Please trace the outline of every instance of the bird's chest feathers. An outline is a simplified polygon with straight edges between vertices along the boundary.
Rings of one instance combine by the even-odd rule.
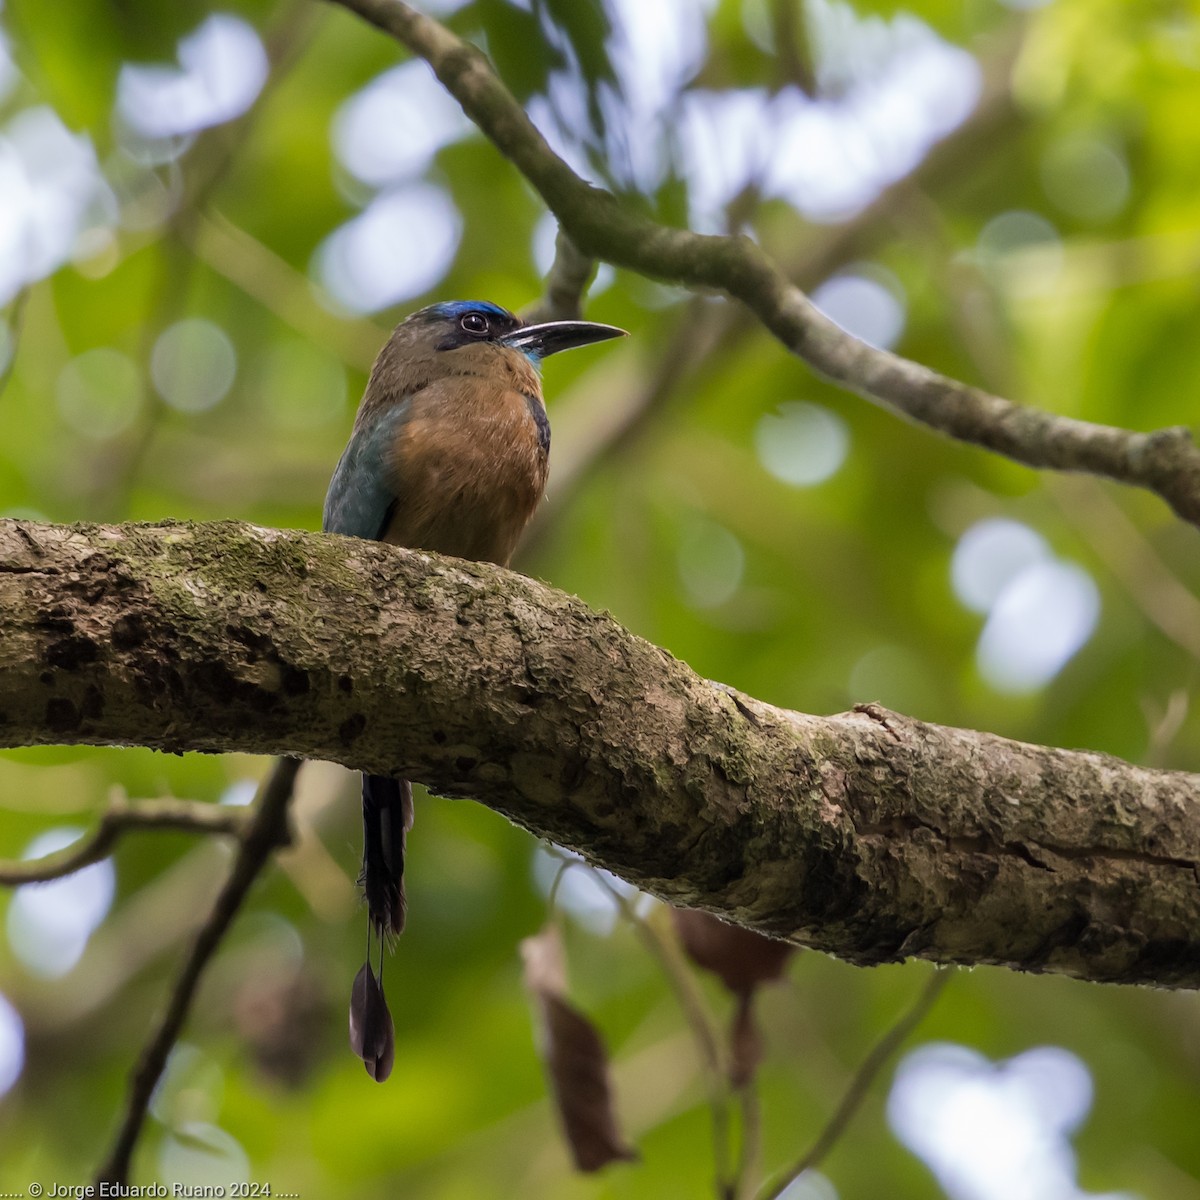
[[[396,514],[386,540],[465,557],[506,562],[544,491],[547,469],[546,423],[534,376],[529,392],[517,390],[521,380],[490,381],[467,376],[438,382],[411,398],[411,410],[397,431],[390,458],[397,498]]]

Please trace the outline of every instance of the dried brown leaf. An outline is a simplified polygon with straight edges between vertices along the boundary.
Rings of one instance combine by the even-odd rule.
[[[685,951],[696,965],[717,975],[728,990],[737,996],[748,996],[760,985],[780,978],[787,960],[796,949],[793,945],[726,922],[705,911],[694,909],[672,908],[672,918]]]
[[[614,1161],[636,1160],[636,1152],[624,1141],[617,1126],[607,1054],[601,1037],[590,1021],[567,1001],[564,954],[557,930],[549,925],[538,934],[521,942],[526,984],[534,996],[541,1022],[542,1048],[554,1098],[567,1141],[577,1168],[585,1173],[595,1171]]]
[[[726,922],[702,910],[672,908],[672,918],[686,954],[696,965],[717,975],[737,1000],[729,1038],[729,1079],[736,1088],[750,1085],[763,1056],[763,1042],[753,1014],[753,999],[758,986],[779,979],[787,961],[796,948],[790,944]]]

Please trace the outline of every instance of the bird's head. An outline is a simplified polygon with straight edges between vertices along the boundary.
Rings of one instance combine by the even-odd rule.
[[[418,326],[432,342],[437,351],[450,351],[471,345],[492,344],[520,351],[536,365],[543,359],[558,352],[625,335],[625,331],[613,326],[583,321],[568,320],[528,324],[506,309],[487,301],[450,301],[432,305],[410,316],[404,325]]]

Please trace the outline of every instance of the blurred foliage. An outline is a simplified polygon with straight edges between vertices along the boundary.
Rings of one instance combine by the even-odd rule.
[[[728,320],[724,305],[619,272],[602,274],[586,313],[632,331],[626,344],[554,359],[545,369],[557,463],[586,464],[548,502],[518,566],[584,598],[709,676],[777,704],[824,713],[872,699],[928,719],[1185,770],[1200,770],[1196,647],[1162,631],[1164,605],[1186,631],[1200,578],[1196,537],[1151,496],[1033,472],[930,434],[815,379],[761,330],[735,328],[670,372],[676,386],[653,389],[665,348]],[[538,297],[544,217],[530,190],[477,134],[451,140],[419,174],[446,192],[462,218],[459,247],[434,286],[387,311],[358,317],[331,303],[314,280],[317,247],[373,197],[336,158],[330,129],[343,103],[402,57],[394,44],[338,9],[242,2],[228,8],[261,31],[273,64],[263,94],[245,115],[181,139],[157,161],[132,157],[113,114],[123,62],[175,62],[177,40],[208,16],[204,7],[93,0],[60,6],[8,0],[0,22],[18,72],[0,93],[0,147],[23,113],[47,105],[94,146],[121,215],[76,242],[69,261],[14,296],[4,319],[0,512],[61,521],[221,517],[313,529],[374,350],[404,313],[440,297],[486,297],[516,309]],[[547,1102],[515,948],[546,916],[529,836],[475,805],[421,797],[410,847],[410,925],[386,968],[398,1047],[391,1081],[377,1087],[346,1047],[345,1010],[366,924],[356,899],[357,783],[342,771],[313,764],[302,774],[298,841],[257,890],[210,973],[137,1157],[137,1180],[150,1181],[231,1134],[245,1157],[241,1174],[304,1197],[655,1197],[711,1195],[709,1118],[697,1053],[661,972],[624,921],[607,935],[569,924],[572,994],[614,1051],[616,1101],[641,1163],[574,1177]],[[1002,123],[955,132],[951,167],[891,188],[868,213],[817,224],[746,177],[732,221],[786,262],[825,260],[883,281],[904,312],[898,353],[1049,410],[1139,429],[1192,421],[1200,344],[1192,335],[1197,304],[1200,22],[1184,3],[1062,0],[1026,12],[986,0],[859,0],[855,7],[813,0],[842,44],[866,46],[918,19],[1006,80],[1012,112]],[[129,835],[114,854],[116,901],[76,967],[57,979],[38,978],[0,938],[0,987],[26,1024],[26,1069],[0,1104],[0,1190],[90,1178],[114,1127],[127,1075],[229,856],[181,835]],[[916,1038],[960,1041],[997,1060],[1047,1042],[1075,1052],[1094,1074],[1095,1102],[1076,1139],[1083,1187],[1169,1200],[1200,1195],[1200,1007],[1194,998],[978,969],[956,978]],[[521,97],[579,96],[578,144],[620,158],[635,80],[614,48],[642,18],[669,33],[661,12],[704,14],[705,42],[668,108],[702,88],[789,89],[769,0],[655,5],[479,2],[430,6],[487,47]],[[806,952],[761,997],[763,1162],[770,1170],[799,1157],[831,1112],[865,1052],[919,991],[930,969],[921,963],[864,971]],[[1016,696],[991,687],[974,658],[984,619],[955,597],[950,562],[960,535],[989,516],[1021,521],[1096,582],[1101,615],[1089,640],[1046,685]],[[265,770],[256,760],[70,748],[0,754],[0,855],[17,857],[42,830],[88,824],[112,793],[216,801]],[[889,1131],[880,1084],[822,1168],[840,1195],[902,1199],[940,1194],[932,1175]],[[223,331],[237,363],[228,391],[206,407],[165,403],[151,367],[160,334],[181,318],[203,318]],[[798,400],[832,413],[849,446],[841,467],[811,487],[785,482],[763,466],[764,421]],[[680,220],[696,190],[678,145],[664,135],[656,173],[613,176]],[[1011,213],[1036,214],[1041,232],[995,243]],[[705,979],[708,1001],[727,1022],[730,1000]],[[832,54],[819,36],[790,50]],[[839,75],[818,56],[816,80]]]

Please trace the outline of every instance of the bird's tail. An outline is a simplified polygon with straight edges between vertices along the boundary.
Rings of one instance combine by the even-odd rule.
[[[362,800],[364,831],[364,854],[360,882],[364,888],[371,924],[381,935],[402,933],[405,924],[406,903],[403,879],[405,859],[406,834],[413,824],[413,802],[411,785],[409,781],[364,774],[362,782]]]

